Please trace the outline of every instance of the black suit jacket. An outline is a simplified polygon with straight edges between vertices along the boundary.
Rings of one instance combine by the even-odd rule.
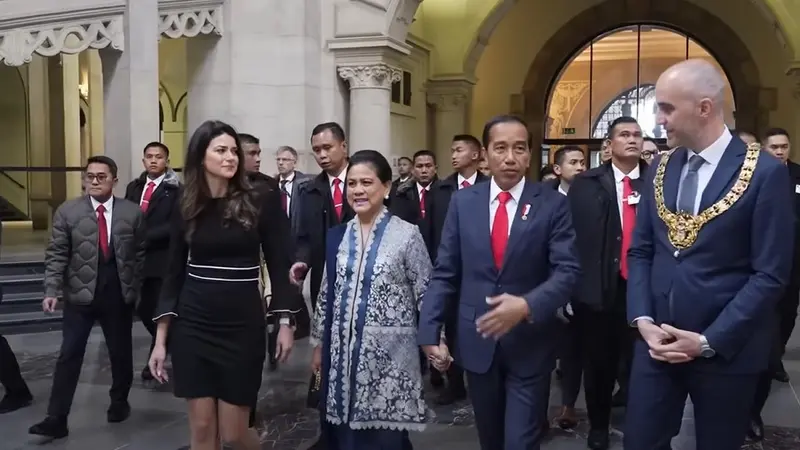
[[[793,193],[795,211],[795,239],[794,243],[795,249],[791,275],[790,282],[790,288],[796,291],[800,284],[800,165],[788,160],[787,166],[792,183],[790,187]]]
[[[617,197],[616,184],[611,163],[607,162],[598,167],[580,174],[574,180],[567,195],[569,203],[576,235],[576,245],[582,269],[582,278],[577,296],[578,303],[594,310],[606,310],[612,307],[617,293],[620,269],[622,229]],[[632,186],[635,191],[641,191],[644,178],[648,165],[643,161],[639,165],[640,177],[632,181]]]
[[[144,216],[144,222],[146,226],[145,245],[145,261],[143,271],[143,278],[162,278],[164,271],[164,264],[168,257],[170,238],[171,217],[173,209],[179,207],[179,192],[180,184],[176,174],[169,168],[164,179],[153,192],[148,208]],[[125,199],[139,205],[144,190],[147,182],[147,173],[142,173],[140,177],[130,182],[126,188]]]
[[[324,171],[303,185],[299,194],[300,210],[299,227],[297,235],[297,250],[296,261],[306,263],[311,271],[311,302],[315,304],[319,293],[325,261],[325,243],[328,229],[341,223],[345,223],[354,217],[354,213],[345,199],[343,203],[342,217],[340,221],[335,212],[328,175]],[[346,198],[346,185],[343,190],[343,197]]]

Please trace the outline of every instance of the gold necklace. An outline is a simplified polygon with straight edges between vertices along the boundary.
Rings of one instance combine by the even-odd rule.
[[[700,231],[706,224],[731,208],[742,196],[748,188],[757,163],[761,148],[758,143],[747,144],[747,149],[744,161],[739,173],[738,178],[729,192],[721,199],[697,215],[681,212],[676,213],[669,210],[665,204],[663,189],[663,180],[667,163],[674,150],[664,155],[659,162],[654,179],[654,193],[658,216],[667,226],[669,240],[674,247],[681,250],[691,247],[697,239]]]

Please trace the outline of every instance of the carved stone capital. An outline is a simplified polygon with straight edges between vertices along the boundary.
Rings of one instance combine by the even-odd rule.
[[[453,79],[436,79],[426,82],[427,102],[441,112],[454,111],[463,110],[471,99],[472,89],[475,81],[461,78]]]
[[[793,88],[792,91],[795,100],[800,101],[800,61],[794,61],[789,67],[786,72],[787,76],[789,76],[791,80]]]
[[[36,28],[16,28],[0,32],[0,58],[7,66],[19,66],[31,62],[34,53],[48,57],[57,55],[61,53],[76,54],[90,48],[99,49],[109,47],[119,50],[124,50],[123,15],[83,22],[52,24]],[[69,35],[75,38],[68,39]]]
[[[160,13],[159,33],[170,38],[193,37],[203,34],[213,34],[221,35],[223,32],[223,15],[221,6],[197,10],[174,10]]]
[[[392,84],[401,80],[402,72],[398,69],[383,63],[363,65],[349,65],[339,66],[338,71],[338,75],[349,83],[351,89],[390,89]]]

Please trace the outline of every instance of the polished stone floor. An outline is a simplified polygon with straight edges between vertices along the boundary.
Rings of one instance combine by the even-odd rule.
[[[58,450],[177,450],[187,444],[187,422],[184,403],[171,395],[168,388],[144,384],[137,378],[130,399],[133,409],[132,417],[122,424],[110,425],[104,421],[111,376],[99,328],[93,333],[86,355],[81,381],[77,391],[70,421],[70,438],[45,444],[26,434],[28,427],[44,417],[54,364],[60,342],[60,334],[54,333],[9,336],[8,340],[19,356],[24,374],[35,396],[35,402],[31,407],[0,417],[0,448],[4,450],[27,450],[41,448]],[[291,362],[274,373],[265,373],[259,412],[259,422],[264,450],[304,450],[314,435],[317,427],[315,413],[302,409],[309,375],[307,368],[309,350],[305,342],[299,342]],[[761,446],[747,447],[779,450],[800,449],[800,399],[800,331],[794,337],[786,358],[786,365],[792,377],[791,384],[776,383],[764,414],[765,422],[769,425],[767,441]],[[469,405],[459,405],[455,408],[436,411],[436,421],[424,432],[411,436],[417,449],[454,450],[477,450],[476,435]],[[575,433],[555,432],[544,448],[548,450],[585,449],[586,425],[584,421]],[[144,364],[150,341],[140,324],[135,324],[135,344],[137,368]],[[555,382],[552,395],[553,404],[558,403],[559,393]],[[691,446],[677,443],[675,449],[691,450]],[[622,448],[618,442],[614,449]]]

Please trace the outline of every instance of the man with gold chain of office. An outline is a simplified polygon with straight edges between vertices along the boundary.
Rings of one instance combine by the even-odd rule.
[[[792,259],[794,230],[793,206],[787,170],[773,157],[760,151],[757,144],[748,146],[726,128],[723,111],[725,79],[713,65],[703,60],[686,60],[667,69],[656,83],[657,121],[666,129],[668,145],[676,149],[658,160],[646,177],[637,215],[637,223],[628,258],[628,319],[642,336],[635,346],[625,428],[625,449],[669,450],[671,439],[678,431],[686,398],[690,396],[695,407],[696,449],[701,450],[738,450],[744,441],[759,373],[765,371],[775,326],[773,310],[788,282]]]

